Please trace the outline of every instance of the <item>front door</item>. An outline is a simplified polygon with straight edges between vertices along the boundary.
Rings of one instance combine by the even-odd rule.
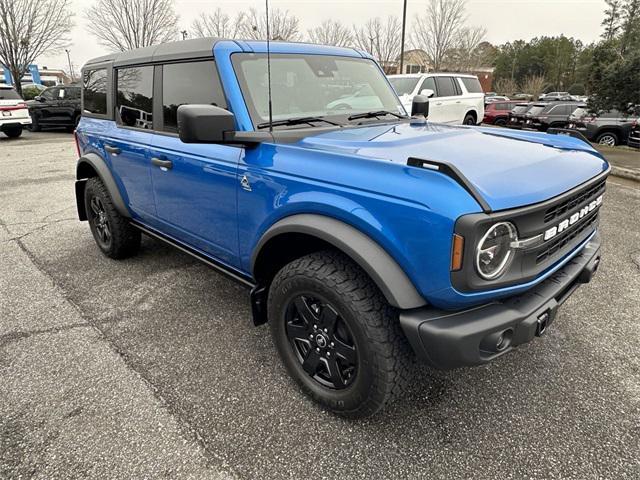
[[[208,104],[226,108],[226,102],[214,63],[212,60],[175,63],[156,66],[156,77],[162,86],[156,90],[162,96],[162,109],[151,153],[151,175],[155,200],[157,222],[163,231],[231,266],[238,265],[237,196],[240,183],[237,172],[239,160],[243,150],[237,146],[210,144],[186,144],[179,139],[177,131],[177,107],[186,104]]]

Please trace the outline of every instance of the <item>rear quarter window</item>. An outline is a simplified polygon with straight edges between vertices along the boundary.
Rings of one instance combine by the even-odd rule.
[[[107,73],[106,69],[86,70],[83,75],[83,113],[99,115],[107,115]]]
[[[483,93],[482,86],[477,78],[460,77],[460,79],[469,93]]]

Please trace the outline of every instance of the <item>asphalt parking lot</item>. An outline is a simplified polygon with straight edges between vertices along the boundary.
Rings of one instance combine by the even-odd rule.
[[[640,187],[611,178],[603,207],[604,260],[594,281],[578,290],[565,305],[546,336],[485,367],[445,372],[416,368],[415,381],[404,399],[382,414],[366,421],[344,421],[320,410],[298,391],[277,358],[267,327],[252,327],[246,290],[185,255],[146,237],[139,256],[119,263],[101,256],[85,223],[77,222],[73,185],[76,152],[71,134],[52,132],[26,135],[12,142],[0,135],[0,478],[227,478],[250,479],[312,478],[511,478],[640,479]]]

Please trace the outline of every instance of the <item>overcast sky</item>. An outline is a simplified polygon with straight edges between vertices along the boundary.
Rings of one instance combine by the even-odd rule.
[[[471,26],[480,25],[487,28],[487,40],[494,44],[521,39],[528,40],[536,36],[550,36],[562,34],[580,39],[586,43],[597,40],[602,30],[600,25],[605,7],[605,0],[467,0],[467,24]],[[288,10],[299,18],[303,32],[329,18],[338,19],[347,25],[364,23],[370,17],[402,14],[402,0],[271,0],[270,7]],[[88,59],[108,52],[87,31],[84,11],[93,0],[73,0],[75,15],[75,26],[71,34],[71,44],[69,48],[74,69],[78,70]],[[232,15],[253,6],[263,8],[264,0],[176,0],[176,10],[180,16],[180,28],[189,30],[192,21],[203,11],[212,11],[218,6]],[[44,56],[37,61],[39,66],[67,69],[66,53]],[[408,32],[410,32],[413,16],[425,10],[426,0],[408,0]]]

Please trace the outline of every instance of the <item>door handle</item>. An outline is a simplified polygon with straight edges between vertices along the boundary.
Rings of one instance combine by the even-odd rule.
[[[462,102],[459,100],[455,102],[458,104],[459,104]]]
[[[168,160],[161,159],[156,157],[152,157],[151,159],[151,163],[156,166],[167,169],[172,169],[173,164],[172,161]]]
[[[436,102],[436,105],[442,105],[442,102]]]
[[[104,147],[107,152],[113,155],[117,155],[121,153],[121,149],[119,148],[108,145],[105,144]]]

